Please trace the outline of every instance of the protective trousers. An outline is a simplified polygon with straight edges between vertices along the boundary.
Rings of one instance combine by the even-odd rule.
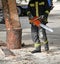
[[[40,28],[35,26],[36,25],[31,24],[31,33],[33,42],[36,42],[34,43],[35,45],[36,50],[41,51],[41,45],[42,45],[40,40],[39,31],[40,33]],[[45,44],[44,43],[45,47],[45,51],[48,51],[49,49],[47,38],[46,34],[46,30],[42,28],[43,39]]]

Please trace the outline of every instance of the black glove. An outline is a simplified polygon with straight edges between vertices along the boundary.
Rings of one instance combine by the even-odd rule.
[[[33,17],[33,16],[30,12],[28,15],[30,21],[28,22],[31,24],[33,23],[30,22]]]
[[[41,23],[45,25],[49,22],[46,21],[42,21]]]
[[[28,15],[29,19],[32,19],[33,17],[33,16],[30,12]]]
[[[49,22],[47,22],[47,17],[43,15],[41,15],[41,21],[42,19],[41,23],[45,25]]]

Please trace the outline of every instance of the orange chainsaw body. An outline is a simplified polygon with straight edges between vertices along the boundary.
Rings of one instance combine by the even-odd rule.
[[[37,26],[38,28],[40,26],[41,22],[41,21],[37,19],[39,17],[34,17],[34,18],[30,20],[30,24],[31,23]]]

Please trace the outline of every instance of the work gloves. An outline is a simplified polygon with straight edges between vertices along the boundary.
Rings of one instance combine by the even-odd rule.
[[[29,20],[33,18],[33,15],[30,13],[28,14]]]
[[[49,22],[47,22],[47,17],[43,15],[40,16],[41,22],[41,23],[45,25]]]
[[[36,21],[40,20],[41,23],[45,25],[48,23],[47,20],[46,16],[42,15],[39,17],[37,17],[38,19]],[[32,17],[34,16],[30,13],[27,15],[29,16],[29,20],[32,21],[32,19],[35,19],[36,17]],[[28,23],[33,24],[31,22]]]

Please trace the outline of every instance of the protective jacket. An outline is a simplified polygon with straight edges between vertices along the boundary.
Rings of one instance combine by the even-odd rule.
[[[30,0],[28,7],[28,11],[27,14],[31,13],[34,17],[36,16],[40,17],[38,16],[43,15],[46,17],[46,20],[50,11],[50,7],[48,1],[49,0]]]

